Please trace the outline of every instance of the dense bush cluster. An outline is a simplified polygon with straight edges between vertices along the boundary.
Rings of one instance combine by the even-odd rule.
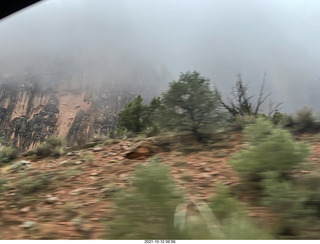
[[[220,126],[223,119],[223,115],[219,98],[219,92],[210,90],[210,81],[201,76],[198,72],[194,72],[181,73],[179,81],[174,81],[169,84],[169,90],[160,97],[153,99],[149,106],[143,105],[141,96],[139,96],[125,107],[119,114],[118,125],[118,134],[122,134],[124,130],[134,133],[144,133],[148,136],[158,135],[162,130],[186,132],[193,134],[198,141],[203,141],[205,133],[211,133]]]
[[[279,128],[273,128],[273,126],[268,120],[258,119],[256,124],[246,127],[244,131],[246,140],[248,144],[248,148],[239,153],[231,163],[245,181],[250,182],[258,182],[263,179],[266,172],[277,172],[282,176],[286,175],[293,167],[298,165],[305,160],[309,153],[308,146],[304,143],[294,141],[289,132]]]
[[[138,97],[128,104],[126,106],[118,115],[118,135],[123,135],[126,131],[127,135],[132,132],[134,136],[135,135],[140,133],[144,133],[148,136],[156,135],[160,132],[161,122],[161,118],[160,114],[162,110],[162,103],[160,97],[156,98],[153,98],[149,106],[142,104],[143,100],[141,96]]]
[[[18,153],[17,149],[14,148],[10,146],[5,146],[0,149],[0,164],[2,164],[10,161],[16,158],[18,154]]]
[[[36,148],[33,152],[38,159],[51,156],[52,157],[57,157],[61,156],[64,152],[64,148],[65,146],[64,141],[60,138],[56,136],[50,136],[46,141]]]
[[[279,128],[274,128],[271,122],[259,118],[256,123],[244,129],[247,148],[236,155],[234,159],[230,162],[234,168],[239,174],[248,190],[257,196],[257,201],[261,203],[269,208],[280,216],[279,222],[275,229],[279,238],[288,238],[288,236],[301,239],[314,238],[320,238],[319,232],[320,214],[320,194],[319,196],[320,174],[317,172],[296,176],[294,170],[298,168],[303,169],[304,162],[306,162],[309,152],[308,146],[302,142],[297,142],[293,140],[289,132]]]
[[[318,117],[313,114],[311,109],[305,107],[301,109],[294,115],[286,114],[281,114],[281,118],[279,121],[279,125],[280,125],[284,128],[289,129],[293,132],[296,133],[311,132],[315,132],[320,131],[320,119],[318,115]]]
[[[176,188],[173,180],[169,173],[169,168],[156,159],[153,159],[145,165],[139,165],[132,179],[133,188],[120,191],[114,198],[116,205],[115,219],[109,222],[106,237],[109,239],[262,239],[268,239],[272,236],[257,226],[254,222],[249,219],[243,205],[235,198],[231,196],[229,191],[226,187],[222,186],[209,204],[210,208],[204,203],[184,202],[182,196]],[[187,207],[183,208],[179,208],[186,203],[192,204],[197,204],[199,214],[190,218],[188,217],[189,213]],[[213,216],[217,215],[218,219]]]
[[[141,165],[137,168],[134,176],[132,180],[133,187],[132,189],[124,190],[114,197],[117,206],[116,219],[109,224],[108,233],[107,237],[111,239],[178,239],[180,234],[175,231],[173,220],[174,213],[177,206],[182,200],[182,199],[174,188],[174,184],[169,174],[168,168],[163,165],[157,160],[153,160],[146,165]]]
[[[0,165],[1,165],[10,161],[14,159],[18,156],[18,150],[15,148],[11,146],[7,145],[6,141],[1,137],[0,138]]]

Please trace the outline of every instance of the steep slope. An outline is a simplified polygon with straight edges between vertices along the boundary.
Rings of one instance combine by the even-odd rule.
[[[115,192],[123,188],[131,187],[131,177],[136,166],[141,163],[146,164],[151,156],[157,156],[160,160],[171,168],[172,175],[182,193],[189,199],[201,199],[207,202],[214,193],[214,187],[218,181],[230,186],[238,184],[238,178],[226,162],[229,157],[241,147],[239,135],[226,136],[225,141],[216,143],[212,146],[219,148],[186,154],[181,151],[180,144],[171,138],[133,139],[125,141],[117,141],[113,140],[100,143],[99,147],[79,150],[70,153],[58,159],[48,158],[37,161],[31,158],[24,157],[1,168],[1,178],[7,179],[6,190],[3,194],[0,206],[1,221],[0,226],[1,239],[103,239],[107,234],[107,229],[104,222],[112,220],[114,216],[114,203],[111,197]],[[163,145],[169,144],[172,151],[168,152],[168,148]],[[19,164],[22,159],[31,163]],[[255,217],[261,217],[259,210]]]
[[[9,84],[2,85],[0,95],[0,131],[1,135],[15,146],[23,150],[33,148],[41,143],[49,136],[54,134],[66,138],[69,145],[82,144],[88,141],[93,135],[98,134],[108,135],[116,128],[117,112],[128,102],[133,99],[136,94],[113,88],[108,88],[98,89],[94,85],[90,88],[81,87],[81,86],[70,89],[66,89],[61,81],[57,89],[48,87],[35,82],[25,82],[27,83]]]

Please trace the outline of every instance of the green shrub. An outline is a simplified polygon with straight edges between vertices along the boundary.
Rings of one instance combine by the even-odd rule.
[[[0,183],[0,197],[1,195],[5,190],[5,185],[7,182],[8,181],[1,176]]]
[[[295,125],[295,121],[293,116],[289,114],[284,114],[281,119],[279,123],[277,123],[281,126],[280,127],[291,129],[293,129]]]
[[[264,191],[264,196],[262,199],[262,203],[277,213],[280,218],[275,229],[276,233],[280,236],[293,236],[296,238],[302,239],[309,238],[308,235],[312,234],[314,236],[320,229],[320,228],[313,228],[319,224],[319,216],[317,216],[317,206],[315,206],[312,197],[314,193],[318,194],[318,191],[308,190],[307,184],[303,184],[297,185],[296,182],[281,179],[277,173],[269,172],[265,177],[262,183]]]
[[[118,125],[120,129],[121,130],[125,129],[131,132],[138,133],[142,131],[145,127],[146,122],[145,115],[147,108],[148,107],[142,104],[143,99],[140,95],[138,97],[128,104],[125,107],[118,115]]]
[[[213,91],[210,88],[210,81],[202,76],[197,71],[191,72],[181,73],[180,77],[178,81],[174,81],[169,84],[169,90],[163,94],[163,103],[165,107],[164,114],[166,120],[165,126],[169,129],[176,129],[182,132],[189,132],[196,138],[198,142],[206,142],[205,134],[213,132],[222,126],[225,116],[222,110],[220,99],[220,95],[217,90]]]
[[[87,151],[83,153],[83,159],[87,162],[92,162],[94,159],[94,157],[92,153],[93,152]]]
[[[165,117],[163,113],[164,109],[164,106],[160,97],[154,97],[150,103],[146,110],[146,116],[145,116],[147,120],[146,125],[144,132],[147,137],[155,136],[160,134],[161,132],[161,128],[165,127],[164,126],[164,123]]]
[[[48,144],[46,143],[44,143],[42,144],[36,148],[35,153],[37,157],[38,158],[42,158],[46,157],[51,156],[52,151],[52,147]]]
[[[216,217],[221,221],[225,220],[226,218],[230,217],[235,214],[242,215],[248,214],[244,208],[243,204],[234,197],[232,196],[230,191],[228,187],[223,185],[219,185],[217,189],[218,190],[216,195],[211,199],[209,207],[210,207]]]
[[[140,94],[137,98],[130,103],[126,105],[124,109],[118,114],[118,123],[117,136],[120,137],[126,136],[128,138],[136,136],[136,134],[143,133],[148,137],[157,135],[161,132],[160,128],[162,125],[162,114],[163,106],[160,97],[154,97],[151,102],[149,106],[141,104],[143,100]]]
[[[246,141],[253,145],[262,141],[266,140],[269,135],[271,135],[274,128],[272,124],[269,121],[262,118],[258,118],[255,123],[251,125],[245,127],[244,132],[244,137]]]
[[[51,136],[42,144],[35,149],[34,152],[37,158],[42,158],[51,156],[53,157],[57,157],[61,156],[64,152],[64,141],[60,138],[56,136]]]
[[[287,115],[287,114],[283,115],[279,123],[279,125],[285,128],[291,129],[294,132],[300,133],[314,131],[318,131],[320,128],[320,124],[317,118],[313,115],[312,110],[306,107],[305,107],[301,109],[295,114],[295,116],[291,115]]]
[[[198,214],[194,214],[194,211],[191,211],[191,216],[187,216],[185,222],[187,233],[192,239],[229,239],[233,240],[246,239],[272,239],[273,237],[268,231],[259,226],[256,222],[248,217],[248,213],[245,209],[243,204],[235,198],[231,196],[231,194],[226,186],[220,185],[218,188],[218,193],[212,199],[208,208],[204,202],[198,201],[192,201],[197,209]]]
[[[232,195],[228,187],[223,185],[218,185],[217,194],[211,199],[210,204],[210,208],[214,214],[222,224],[221,229],[224,234],[224,239],[236,240],[249,239],[273,239],[272,235],[267,231],[260,227],[252,220],[248,216],[248,212],[245,208],[244,204],[238,200],[234,197]],[[212,236],[213,240],[217,237]]]
[[[101,195],[104,197],[108,198],[118,192],[120,191],[122,191],[120,190],[124,188],[114,183],[107,183],[109,184],[104,185],[100,191]]]
[[[254,115],[244,114],[246,115],[239,115],[235,117],[233,122],[231,124],[232,129],[237,130],[241,130],[245,128],[247,126],[255,123],[256,119],[256,116]]]
[[[293,204],[297,203],[293,200],[298,198],[297,192],[293,192],[293,187],[292,182],[291,182],[287,180],[281,180],[279,179],[280,177],[278,172],[266,172],[264,178],[261,183],[263,187],[264,191],[264,196],[262,200],[263,204],[276,211],[283,211],[283,210],[291,208]]]
[[[15,183],[14,181],[14,187],[17,188],[18,192],[19,195],[23,195],[23,196],[35,193],[39,191],[47,188],[50,182],[50,179],[47,174],[38,172],[32,172],[32,174],[28,174],[22,173],[19,178]]]
[[[275,227],[275,231],[279,238],[292,238],[299,239],[320,238],[320,229],[319,225],[320,221],[320,172],[315,172],[297,177],[292,170],[294,166],[298,166],[302,167],[304,162],[309,154],[309,148],[304,142],[295,142],[292,138],[289,132],[282,129],[274,128],[266,121],[262,121],[258,120],[256,124],[245,129],[245,137],[248,143],[248,147],[237,155],[237,156],[231,163],[243,179],[245,184],[251,188],[257,186],[255,190],[260,190],[255,192],[262,204],[274,211],[279,217],[278,223]]]
[[[274,123],[272,124],[278,125],[283,119],[285,115],[281,113],[278,111],[276,111],[273,115],[271,119],[271,121]]]
[[[5,147],[1,147],[0,152],[0,165],[4,163],[8,162],[16,158],[18,154],[18,151],[14,148],[10,146],[3,146]]]
[[[65,144],[64,143],[62,139],[56,136],[53,136],[49,137],[46,141],[46,143],[50,145],[55,148],[57,147],[61,147]]]
[[[144,165],[139,165],[136,170],[132,182],[133,188],[122,191],[114,197],[116,204],[116,219],[112,221],[108,225],[108,233],[106,237],[109,239],[179,239],[179,233],[175,230],[173,220],[175,211],[177,204],[181,202],[181,198],[175,189],[173,181],[169,175],[169,169],[158,161],[154,159]]]
[[[144,132],[147,137],[151,137],[154,136],[159,135],[161,131],[160,127],[156,124],[154,124],[146,128]]]
[[[298,132],[302,132],[310,130],[312,130],[314,125],[314,121],[315,119],[312,113],[312,110],[306,107],[303,108],[297,112],[295,120],[296,125],[295,128]]]
[[[292,138],[289,132],[282,129],[272,128],[271,122],[260,119],[258,119],[255,125],[249,126],[245,129],[245,137],[248,143],[248,147],[244,150],[237,154],[235,158],[230,162],[236,171],[238,171],[240,175],[246,183],[253,182],[260,182],[264,177],[263,173],[265,172],[272,171],[279,172],[281,176],[285,175],[295,166],[304,162],[309,154],[309,148],[304,142],[295,142]]]
[[[223,229],[222,230],[225,234],[225,238],[223,239],[236,240],[264,240],[275,239],[275,238],[265,227],[261,226],[260,226],[253,220],[247,217],[240,215],[234,215],[224,221]]]
[[[316,210],[315,216],[320,219],[320,170],[312,172],[309,174],[305,174],[295,179],[295,184],[300,192],[303,192],[305,197],[307,198],[306,201],[306,205],[310,207],[312,207]]]

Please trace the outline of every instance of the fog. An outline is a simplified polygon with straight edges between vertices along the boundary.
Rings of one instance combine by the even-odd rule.
[[[180,72],[196,70],[212,81],[224,95],[228,94],[236,78],[237,73],[241,73],[244,81],[249,84],[250,91],[256,94],[266,71],[266,90],[272,92],[272,101],[283,102],[282,111],[292,112],[304,106],[311,107],[315,112],[320,112],[317,105],[320,101],[319,63],[320,59],[320,36],[318,32],[320,25],[320,3],[316,0],[301,1],[297,0],[241,0],[124,0],[46,0],[16,13],[0,21],[0,70],[2,79],[20,74],[31,73],[41,81],[55,82],[62,73],[64,77],[81,75],[84,82],[90,85],[95,82],[125,85],[129,89],[136,89],[153,96],[162,92],[166,87],[168,82],[179,77]]]

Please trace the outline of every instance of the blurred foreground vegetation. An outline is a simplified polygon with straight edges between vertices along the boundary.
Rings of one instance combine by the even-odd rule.
[[[107,223],[106,239],[271,239],[272,235],[263,229],[247,216],[246,211],[242,203],[231,195],[227,187],[221,185],[218,192],[213,198],[209,204],[199,201],[192,201],[177,189],[167,167],[158,160],[154,158],[145,165],[139,165],[136,170],[132,182],[133,188],[124,190],[114,196],[114,200],[116,204],[116,210],[115,219]],[[194,212],[189,210],[190,205],[198,210]]]
[[[232,239],[320,239],[320,231],[320,172],[316,170],[310,174],[299,174],[295,173],[311,166],[307,159],[310,153],[307,143],[295,141],[288,131],[274,126],[270,121],[260,118],[253,124],[246,127],[244,133],[247,147],[235,155],[233,159],[229,162],[238,173],[242,181],[239,186],[231,190],[227,186],[221,185],[216,188],[216,194],[209,203],[193,202],[177,190],[167,167],[155,159],[145,165],[139,166],[132,181],[133,188],[122,192],[115,197],[117,208],[116,220],[110,222],[106,238],[117,239]],[[254,195],[252,204],[259,206],[264,206],[277,216],[277,222],[272,228],[268,228],[263,223],[259,223],[250,218],[245,204],[239,200],[243,194]],[[188,211],[186,206],[192,206],[198,211],[192,212]]]
[[[130,180],[130,187],[120,187],[110,182],[101,189],[102,198],[111,198],[115,205],[114,217],[105,220],[105,239],[320,239],[320,172],[310,159],[311,149],[307,143],[295,140],[296,134],[320,132],[320,117],[315,115],[307,108],[300,109],[295,115],[281,114],[279,104],[274,105],[267,114],[261,112],[261,107],[270,94],[264,95],[264,80],[258,98],[258,103],[254,105],[248,92],[248,88],[242,81],[240,76],[233,89],[232,98],[225,102],[218,90],[210,88],[210,82],[195,71],[181,74],[179,80],[170,83],[168,91],[161,96],[153,99],[149,105],[143,104],[143,98],[139,96],[125,107],[118,115],[118,132],[109,136],[121,139],[131,137],[147,137],[171,134],[191,135],[190,140],[196,143],[200,149],[211,143],[216,132],[241,131],[244,137],[243,149],[238,152],[228,162],[237,173],[241,180],[239,185],[228,187],[219,183],[215,188],[215,194],[209,201],[191,200],[186,192],[180,190],[170,173],[170,168],[158,159],[154,158],[136,168],[134,175]],[[93,154],[86,152],[81,160],[74,162],[75,166],[67,172],[51,175],[41,172],[33,172],[32,176],[20,171],[17,181],[8,185],[4,177],[0,179],[0,195],[7,187],[18,190],[14,193],[17,198],[29,199],[30,195],[47,190],[54,180],[69,180],[82,173],[79,165],[86,161],[90,165],[94,160]],[[43,144],[23,155],[36,161],[46,158],[59,158],[69,152],[71,156],[75,153],[65,147],[65,140],[51,135]],[[272,227],[251,217],[248,205],[262,207],[277,217],[275,223]],[[18,156],[18,151],[3,141],[0,141],[0,165],[7,164]],[[23,161],[11,165],[11,169],[27,166],[30,162]],[[251,196],[250,201],[243,200],[243,196]],[[49,197],[50,201],[55,201],[55,197]],[[78,219],[74,219],[79,224],[83,223]],[[193,176],[186,175],[191,181]],[[67,160],[60,163],[67,165]],[[103,149],[96,147],[97,152]],[[216,154],[220,149],[214,149]],[[118,163],[115,159],[111,163]]]

